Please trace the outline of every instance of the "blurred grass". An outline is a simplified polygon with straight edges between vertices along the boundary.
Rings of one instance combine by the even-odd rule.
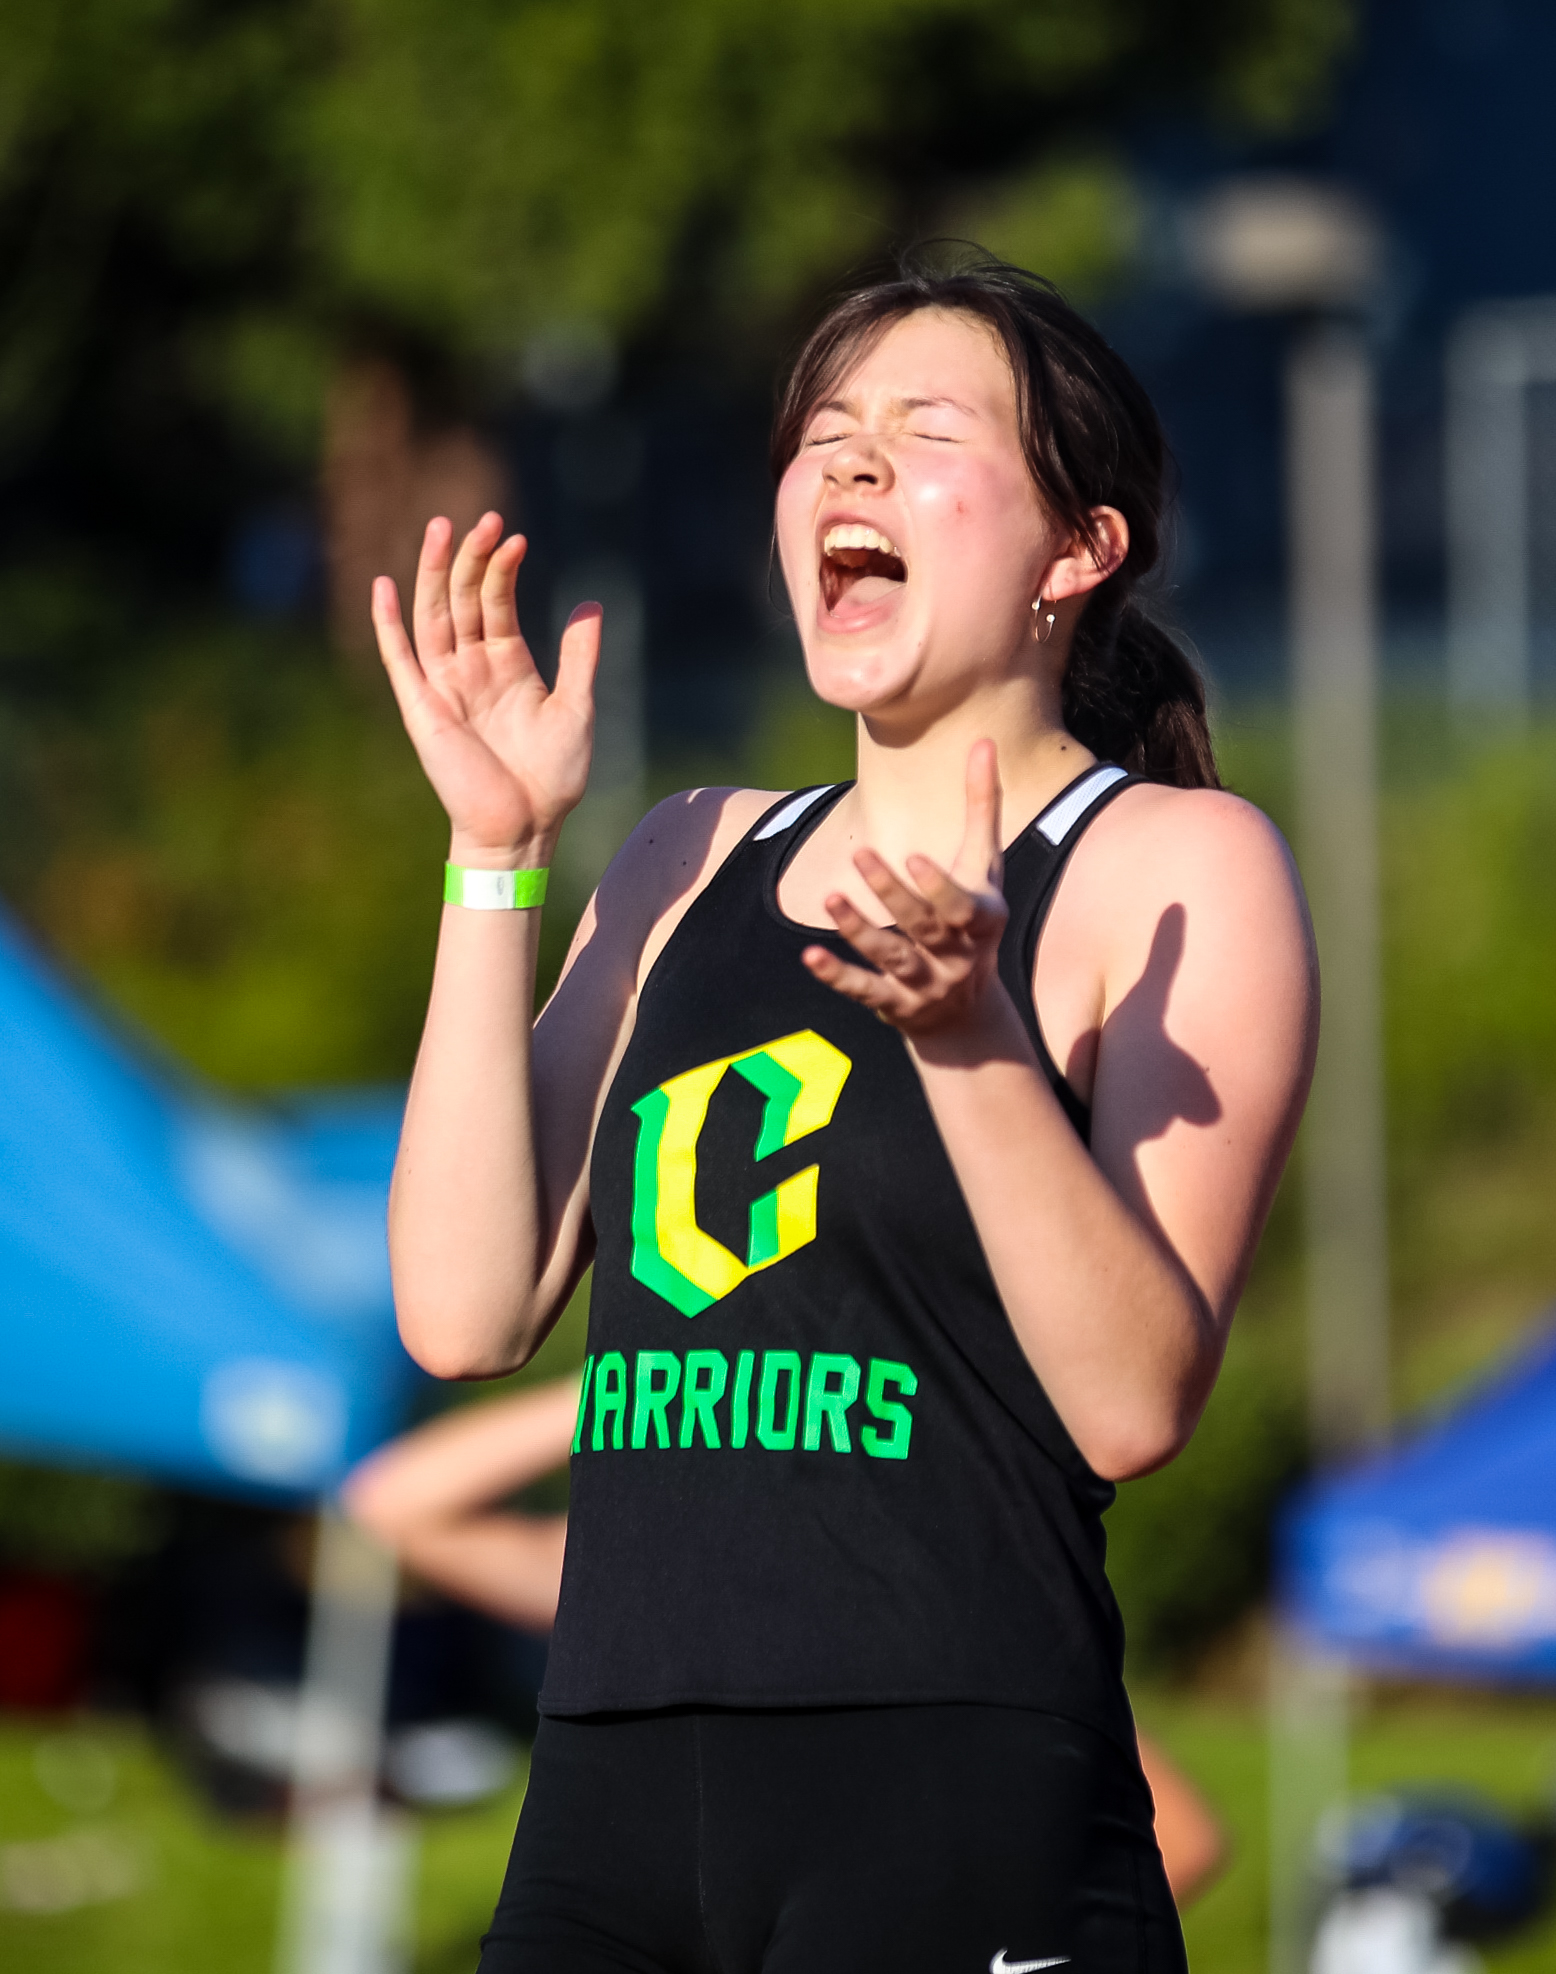
[[[229,1974],[269,1974],[279,1883],[280,1848],[273,1838],[217,1825],[208,1820],[160,1761],[145,1734],[133,1725],[93,1720],[89,1733],[108,1753],[118,1780],[111,1799],[91,1817],[75,1816],[52,1801],[38,1780],[33,1761],[40,1742],[60,1731],[60,1724],[15,1718],[0,1720],[0,1849],[8,1897],[0,1907],[0,1964],[35,1974],[153,1974],[220,1967]],[[54,1913],[6,1910],[24,1873],[11,1846],[58,1839],[85,1825],[126,1849],[146,1881],[128,1897]]]
[[[32,1974],[223,1974],[272,1974],[282,1861],[281,1834],[270,1827],[247,1828],[218,1821],[202,1807],[141,1727],[116,1719],[86,1717],[73,1726],[108,1754],[115,1780],[111,1801],[89,1816],[74,1815],[51,1799],[37,1777],[39,1744],[61,1735],[61,1722],[0,1715],[0,1966]],[[416,1875],[413,1974],[469,1974],[478,1957],[477,1942],[490,1918],[523,1792],[522,1776],[506,1793],[481,1808],[421,1819]],[[59,1839],[85,1830],[95,1831],[131,1863],[142,1883],[127,1895],[70,1911],[34,1912],[13,1910],[15,1885],[30,1875],[12,1847]]]
[[[74,1817],[46,1796],[33,1765],[40,1740],[60,1734],[60,1723],[0,1716],[0,1885],[4,1884],[10,1846],[52,1839],[85,1825],[126,1841],[140,1861],[145,1880],[131,1895],[70,1912],[26,1913],[0,1908],[0,1964],[38,1974],[224,1974],[271,1974],[282,1853],[278,1833],[220,1824],[194,1799],[142,1730],[120,1721],[86,1718],[77,1725],[108,1751],[118,1775],[114,1799],[90,1818]],[[1267,1887],[1264,1717],[1260,1709],[1244,1700],[1147,1687],[1134,1694],[1139,1717],[1208,1798],[1232,1840],[1230,1868],[1186,1917],[1187,1941],[1195,1974],[1245,1974],[1264,1965]],[[1548,1805],[1556,1772],[1556,1699],[1411,1691],[1361,1703],[1352,1752],[1352,1784],[1361,1792],[1412,1783],[1471,1785],[1519,1816]],[[522,1795],[521,1782],[485,1808],[422,1819],[415,1893],[413,1974],[469,1974],[499,1884]],[[1484,1953],[1489,1974],[1534,1974],[1556,1963],[1556,1914],[1539,1926]]]
[[[1263,1712],[1246,1702],[1149,1689],[1134,1693],[1138,1718],[1204,1792],[1232,1840],[1230,1868],[1186,1915],[1185,1934],[1194,1974],[1251,1974],[1267,1961],[1266,1757]],[[1549,1808],[1556,1779],[1556,1701],[1526,1696],[1415,1691],[1360,1706],[1351,1751],[1352,1789],[1367,1792],[1408,1784],[1460,1783],[1477,1789],[1518,1816]],[[1556,1911],[1523,1934],[1481,1950],[1489,1974],[1541,1974],[1556,1963]]]

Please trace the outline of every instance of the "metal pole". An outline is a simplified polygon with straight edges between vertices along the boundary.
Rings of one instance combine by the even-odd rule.
[[[1277,1626],[1272,1641],[1267,1734],[1270,1853],[1270,1974],[1304,1974],[1325,1886],[1315,1863],[1314,1836],[1322,1816],[1346,1795],[1348,1761],[1348,1682],[1343,1662],[1316,1654],[1297,1637]]]
[[[644,813],[646,766],[643,648],[644,640],[644,598],[632,564],[620,558],[604,557],[570,567],[557,582],[554,599],[555,636],[559,636],[569,610],[584,598],[600,601],[604,612],[601,661],[596,682],[594,751],[587,794],[563,830],[556,857],[569,887],[580,903],[597,883],[614,853]]]
[[[1376,547],[1370,363],[1361,332],[1333,325],[1311,332],[1295,344],[1288,371],[1292,618],[1299,855],[1314,915],[1323,983],[1322,1040],[1304,1130],[1311,1431],[1319,1458],[1341,1458],[1383,1438],[1389,1415],[1389,1339],[1384,1120],[1380,1031],[1376,768]]]
[[[330,1507],[318,1513],[310,1621],[294,1755],[292,1808],[276,1966],[277,1974],[393,1974],[405,1965],[404,1945],[413,1860],[413,1831],[409,1819],[380,1805],[377,1792],[398,1573],[393,1558]]]
[[[1445,445],[1445,502],[1448,554],[1448,686],[1450,702],[1458,709],[1520,719],[1527,714],[1531,673],[1529,484],[1526,433],[1530,371],[1527,327],[1507,310],[1473,311],[1450,336],[1446,364]]]
[[[1299,852],[1315,921],[1323,981],[1322,1039],[1302,1140],[1307,1247],[1309,1418],[1315,1452],[1321,1460],[1344,1457],[1381,1438],[1388,1421],[1388,1276],[1379,983],[1376,763],[1377,615],[1372,383],[1365,341],[1356,329],[1331,323],[1306,333],[1293,346],[1287,373],[1291,603]],[[1317,1912],[1313,1838],[1322,1814],[1345,1794],[1348,1763],[1347,1680],[1343,1663],[1316,1655],[1294,1635],[1278,1634],[1270,1660],[1270,1974],[1303,1974]]]

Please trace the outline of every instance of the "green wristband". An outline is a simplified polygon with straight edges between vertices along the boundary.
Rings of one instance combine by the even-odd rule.
[[[519,910],[541,906],[545,901],[549,872],[548,868],[512,870],[490,870],[447,863],[445,867],[444,899],[446,903],[477,910]]]

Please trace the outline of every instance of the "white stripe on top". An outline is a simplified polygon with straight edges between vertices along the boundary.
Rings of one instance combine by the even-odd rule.
[[[1089,808],[1105,791],[1127,775],[1127,770],[1113,764],[1100,765],[1038,818],[1034,826],[1057,848]],[[799,820],[814,803],[830,792],[833,784],[802,792],[782,806],[755,834],[753,841],[768,840],[782,833]]]
[[[753,841],[762,841],[772,838],[792,826],[813,804],[830,791],[832,784],[800,793],[788,802],[755,833]]]
[[[1099,766],[1037,818],[1034,826],[1056,848],[1096,800],[1109,788],[1128,775],[1126,769],[1113,764]]]

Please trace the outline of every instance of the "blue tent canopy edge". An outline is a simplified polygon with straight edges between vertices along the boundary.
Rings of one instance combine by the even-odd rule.
[[[1461,1407],[1398,1447],[1346,1473],[1322,1478],[1298,1494],[1283,1517],[1278,1543],[1279,1599],[1290,1620],[1315,1643],[1374,1669],[1480,1681],[1543,1682],[1556,1679],[1556,1327],[1548,1316],[1530,1347]]]
[[[402,1099],[386,1092],[301,1098],[271,1111],[244,1109],[160,1074],[59,980],[12,923],[0,918],[0,1446],[23,1458],[126,1469],[198,1488],[272,1498],[311,1497],[401,1425],[420,1378],[395,1335],[383,1222]]]

